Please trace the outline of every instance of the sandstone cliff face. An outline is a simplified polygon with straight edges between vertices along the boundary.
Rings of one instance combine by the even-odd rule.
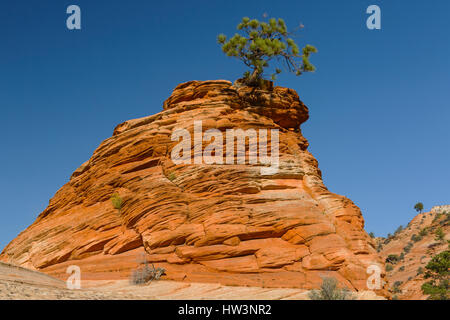
[[[450,240],[450,205],[433,207],[430,212],[421,213],[412,219],[406,227],[389,238],[382,238],[378,239],[380,249],[380,253],[383,259],[388,259],[388,263],[394,268],[386,274],[390,284],[390,290],[393,295],[397,295],[399,299],[408,300],[426,299],[428,297],[422,293],[421,287],[423,283],[427,281],[424,277],[425,267],[433,257],[443,251],[448,250],[448,245],[447,241]],[[439,228],[443,231],[444,237],[442,240],[437,239],[436,232]],[[399,257],[399,260],[392,259],[393,255]]]
[[[343,285],[355,290],[366,290],[367,266],[373,264],[383,265],[374,248],[375,244],[364,230],[364,220],[358,207],[349,199],[329,192],[323,184],[316,159],[307,151],[308,143],[301,133],[300,125],[308,119],[308,110],[293,90],[279,87],[263,90],[233,86],[229,81],[192,81],[178,85],[164,104],[164,111],[148,117],[127,121],[117,126],[112,137],[104,141],[89,160],[73,173],[69,182],[60,189],[34,223],[9,244],[0,255],[1,260],[37,269],[65,278],[65,268],[73,263],[82,267],[83,277],[127,277],[136,264],[136,256],[145,251],[150,261],[167,269],[167,278],[176,280],[220,282],[224,284],[314,288],[320,284],[322,275],[335,276]],[[203,129],[279,129],[279,171],[270,175],[261,175],[259,164],[175,164],[171,159],[171,151],[178,142],[170,140],[173,130],[183,128],[193,133],[194,121],[202,121]],[[110,197],[116,191],[124,200],[120,213],[111,205]]]

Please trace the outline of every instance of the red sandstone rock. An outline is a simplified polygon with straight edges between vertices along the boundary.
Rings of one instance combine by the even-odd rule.
[[[72,174],[70,181],[60,189],[34,223],[9,244],[2,252],[0,259],[43,271],[64,278],[67,265],[79,264],[85,277],[127,277],[136,263],[137,255],[145,250],[149,260],[167,268],[167,278],[188,281],[211,281],[229,284],[311,288],[319,286],[321,275],[335,276],[343,285],[355,290],[366,290],[366,267],[371,264],[382,264],[374,248],[374,244],[363,229],[364,221],[359,208],[346,198],[329,192],[323,184],[317,161],[307,150],[308,142],[301,134],[300,125],[308,119],[308,110],[294,90],[276,87],[269,91],[245,87],[235,87],[228,81],[192,81],[178,85],[164,104],[162,112],[148,117],[127,121],[117,126],[112,137],[104,141],[95,151],[92,157]],[[280,141],[280,164],[278,173],[262,176],[258,165],[238,164],[209,165],[205,164],[177,165],[170,159],[171,151],[178,142],[170,141],[174,128],[184,128],[193,134],[193,120],[202,120],[203,130],[214,128],[223,131],[230,128],[278,129]],[[110,197],[116,191],[124,200],[120,214],[112,206]]]

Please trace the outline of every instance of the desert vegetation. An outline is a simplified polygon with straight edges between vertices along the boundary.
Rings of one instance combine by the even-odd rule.
[[[165,273],[165,269],[160,267],[156,268],[152,263],[151,265],[147,259],[144,254],[139,261],[140,266],[136,269],[132,271],[130,278],[130,283],[134,285],[143,285],[149,283],[153,280],[159,280]]]
[[[118,210],[119,215],[120,215],[123,203],[123,199],[120,196],[118,192],[112,194],[111,198],[110,198],[114,208]]]
[[[424,207],[423,203],[421,202],[419,202],[415,204],[414,208],[417,212],[421,213],[423,211]]]
[[[433,257],[431,261],[426,265],[425,279],[430,279],[422,285],[421,289],[424,294],[428,295],[428,299],[433,300],[450,300],[449,291],[450,289],[449,280],[450,271],[449,273],[450,265],[450,250],[447,250],[440,253]]]
[[[299,75],[305,72],[315,71],[315,67],[310,63],[309,58],[311,54],[318,51],[313,45],[306,44],[300,52],[299,46],[292,38],[292,32],[288,32],[287,27],[283,19],[278,19],[272,18],[267,21],[261,21],[244,17],[241,22],[236,26],[239,32],[230,38],[221,33],[217,38],[218,43],[220,44],[223,52],[230,57],[235,57],[243,62],[251,70],[244,73],[243,79],[245,84],[253,86],[261,86],[264,75],[264,70],[269,67],[269,62],[274,60],[284,64],[289,71]],[[270,76],[271,80],[276,80],[276,75],[283,71],[277,67]]]
[[[355,298],[349,289],[345,288],[338,288],[338,282],[335,278],[331,277],[324,277],[321,286],[319,290],[313,290],[309,292],[308,297],[312,300],[354,300]]]

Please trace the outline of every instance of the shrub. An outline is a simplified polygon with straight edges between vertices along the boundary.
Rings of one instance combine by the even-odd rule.
[[[437,228],[437,229],[435,233],[435,240],[438,241],[443,241],[445,236],[445,235],[441,227]]]
[[[371,238],[375,238],[375,236],[373,232],[370,232],[369,235]]]
[[[393,292],[396,293],[400,293],[402,292],[400,288],[400,286],[401,286],[403,282],[401,281],[396,281],[394,284],[393,288]]]
[[[387,263],[396,264],[399,260],[399,256],[395,254],[392,254],[388,255],[388,256],[385,261]]]
[[[413,234],[411,238],[412,241],[417,242],[421,240],[422,240],[422,236],[415,234]]]
[[[393,270],[393,266],[390,264],[386,264],[385,266],[385,270],[388,272]]]
[[[130,280],[131,284],[135,285],[139,285],[144,284],[152,280],[153,274],[152,269],[148,266],[144,266],[143,268],[137,269],[132,271],[131,279]]]
[[[382,249],[382,243],[380,243],[382,242],[378,243],[377,248],[377,252],[380,252]]]
[[[355,299],[352,293],[347,288],[341,289],[338,288],[338,282],[335,278],[329,277],[324,277],[321,286],[319,290],[313,290],[308,293],[308,297],[312,300],[351,300]]]
[[[446,226],[450,224],[450,212],[446,212],[444,213],[445,215],[445,220],[444,218],[441,222],[440,220],[440,225],[442,226]]]
[[[154,280],[159,280],[161,276],[165,274],[165,268],[155,268],[153,264],[150,265],[148,261],[144,254],[139,262],[142,265],[137,269],[132,271],[130,278],[130,283],[134,285],[140,285],[145,284]]]
[[[403,250],[405,253],[409,253],[412,247],[413,247],[413,243],[409,242],[403,249]]]
[[[449,283],[450,255],[450,251],[446,250],[433,257],[432,259],[426,266],[427,271],[425,275],[425,279],[431,279],[431,280],[423,284],[421,288],[423,293],[429,295],[428,300],[449,300],[450,296],[449,295],[450,287]]]
[[[404,271],[405,269],[404,265],[403,267],[402,265],[399,269],[399,271]]]
[[[169,173],[167,177],[170,181],[174,181],[176,178],[176,174],[174,172],[170,172],[172,173]]]
[[[427,235],[428,234],[428,230],[427,228],[423,228],[419,233],[419,236],[423,237]]]
[[[118,193],[113,193],[111,197],[112,198],[110,198],[114,208],[118,210],[120,215],[121,207],[122,209],[123,200]]]
[[[394,235],[398,235],[402,230],[403,232],[403,227],[401,224],[396,230],[394,233]]]
[[[443,213],[437,212],[439,213],[436,213],[435,217],[434,217],[432,222],[434,223],[435,222],[441,218],[442,214]]]
[[[417,275],[420,275],[424,273],[422,272],[424,272],[422,267],[419,267],[417,270]]]

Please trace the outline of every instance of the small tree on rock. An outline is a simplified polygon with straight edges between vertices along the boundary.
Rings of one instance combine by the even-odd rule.
[[[228,56],[237,58],[252,70],[244,72],[244,81],[247,85],[256,86],[261,86],[265,68],[269,67],[269,61],[276,59],[280,64],[283,63],[289,71],[294,72],[297,76],[305,72],[315,71],[315,67],[310,63],[309,58],[311,54],[318,51],[314,46],[307,44],[301,51],[296,43],[291,37],[292,34],[288,32],[284,20],[272,18],[266,22],[244,17],[237,27],[241,34],[237,33],[232,37],[228,39],[226,35],[220,34],[217,39],[224,53]],[[281,69],[275,68],[274,73],[271,74],[271,79],[275,80],[277,74],[281,73]]]
[[[421,213],[423,211],[424,207],[423,203],[419,202],[415,204],[414,208],[417,212]]]

